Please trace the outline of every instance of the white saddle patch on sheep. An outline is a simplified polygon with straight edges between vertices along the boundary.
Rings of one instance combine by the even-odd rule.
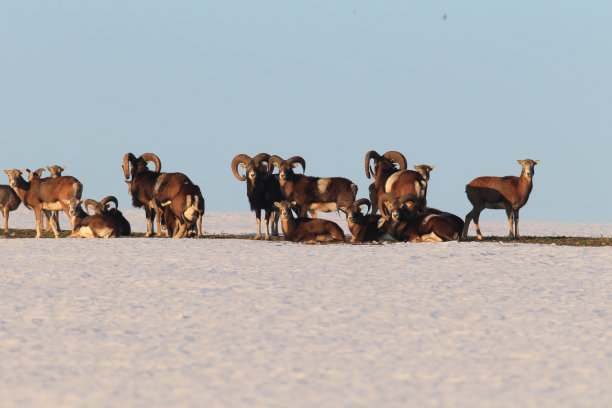
[[[322,178],[317,181],[317,186],[320,193],[323,194],[327,191],[328,186],[330,182],[330,179],[328,178]]]

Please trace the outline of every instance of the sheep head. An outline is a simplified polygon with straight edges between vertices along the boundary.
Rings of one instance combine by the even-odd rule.
[[[275,155],[270,157],[270,167],[275,166],[279,169],[279,180],[284,181],[291,181],[294,175],[293,168],[297,168],[298,164],[302,166],[303,171],[305,171],[306,164],[304,159],[300,156],[294,156],[286,160],[284,160],[278,156]]]
[[[253,181],[260,177],[266,178],[270,176],[271,172],[269,163],[270,155],[266,153],[260,153],[252,158],[245,154],[239,154],[234,157],[231,164],[232,171],[235,177],[240,181],[244,181],[248,178]],[[238,166],[246,169],[245,175],[243,177],[238,171]]]
[[[358,223],[368,214],[371,209],[371,202],[367,199],[363,198],[354,202],[347,206],[341,206],[340,209],[346,214],[346,218],[348,222],[354,223]],[[362,206],[368,206],[364,215]]]
[[[297,212],[297,202],[282,201],[280,202],[274,202],[274,204],[279,210],[280,215],[281,219],[285,219],[290,220],[294,218],[293,210]]]

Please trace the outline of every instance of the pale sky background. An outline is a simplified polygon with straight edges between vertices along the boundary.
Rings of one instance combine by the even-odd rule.
[[[0,168],[36,168],[54,164],[68,166],[65,174],[77,177],[84,184],[84,197],[97,199],[116,194],[122,207],[132,207],[120,166],[124,153],[156,152],[165,171],[182,171],[203,188],[208,211],[249,211],[245,185],[234,178],[229,165],[235,154],[266,152],[286,157],[300,155],[306,159],[308,176],[345,176],[359,185],[358,197],[368,197],[363,157],[367,151],[401,150],[410,164],[435,164],[428,191],[428,204],[464,217],[471,208],[464,193],[465,184],[479,175],[519,175],[518,159],[538,159],[530,201],[521,211],[521,219],[549,221],[612,222],[612,189],[610,165],[612,150],[612,2],[606,1],[292,1],[0,1]],[[486,210],[481,219],[505,219],[504,211]]]

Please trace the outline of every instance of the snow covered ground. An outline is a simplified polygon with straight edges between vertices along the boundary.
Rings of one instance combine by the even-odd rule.
[[[135,239],[98,240],[0,239],[0,407],[18,407],[468,407],[612,407],[612,249],[545,245],[466,243],[357,245],[313,245],[245,240]],[[522,235],[612,236],[612,225],[521,222]],[[206,233],[254,233],[252,213],[209,213],[205,221]],[[11,227],[33,228],[33,214],[22,208],[11,216]],[[506,221],[480,221],[485,235],[504,235],[507,229]],[[135,230],[144,231],[143,211],[125,210]]]

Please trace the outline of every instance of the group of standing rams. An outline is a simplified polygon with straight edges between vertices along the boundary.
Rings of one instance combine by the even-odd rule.
[[[323,178],[303,175],[307,164],[301,156],[294,156],[286,160],[278,156],[261,153],[253,157],[243,154],[236,155],[230,165],[235,178],[246,182],[248,199],[257,221],[256,239],[261,238],[261,212],[264,211],[265,239],[278,234],[278,223],[280,219],[285,240],[300,242],[345,242],[343,230],[333,221],[316,218],[316,211],[344,211],[351,235],[351,243],[388,240],[415,242],[439,242],[459,239],[466,236],[470,223],[474,222],[479,239],[483,239],[478,224],[480,212],[486,208],[505,209],[508,217],[511,237],[518,237],[519,210],[526,203],[532,188],[533,167],[540,161],[528,159],[517,161],[522,167],[521,176],[491,177],[478,177],[466,186],[466,194],[473,207],[464,220],[453,214],[427,206],[427,185],[433,166],[421,165],[408,169],[405,157],[395,150],[381,155],[372,150],[365,155],[365,174],[374,181],[369,187],[369,198],[357,199],[357,185],[346,178],[337,177]],[[131,235],[130,224],[117,208],[118,202],[113,195],[98,201],[81,199],[82,185],[75,177],[61,175],[65,167],[49,166],[50,178],[41,178],[44,167],[37,170],[4,170],[8,177],[10,186],[0,185],[0,209],[4,216],[4,229],[8,232],[8,215],[22,202],[36,214],[36,238],[42,235],[44,218],[57,238],[59,234],[58,210],[64,210],[71,222],[71,237],[115,237]],[[128,152],[123,158],[123,172],[134,207],[144,209],[147,221],[147,237],[155,234],[154,224],[157,217],[157,235],[161,236],[162,228],[168,237],[202,236],[202,223],[205,207],[201,190],[185,174],[161,172],[161,160],[153,153],[144,153],[139,158]],[[149,161],[155,165],[154,171],[148,168]],[[302,166],[302,174],[293,171]],[[22,176],[27,172],[27,182]]]

